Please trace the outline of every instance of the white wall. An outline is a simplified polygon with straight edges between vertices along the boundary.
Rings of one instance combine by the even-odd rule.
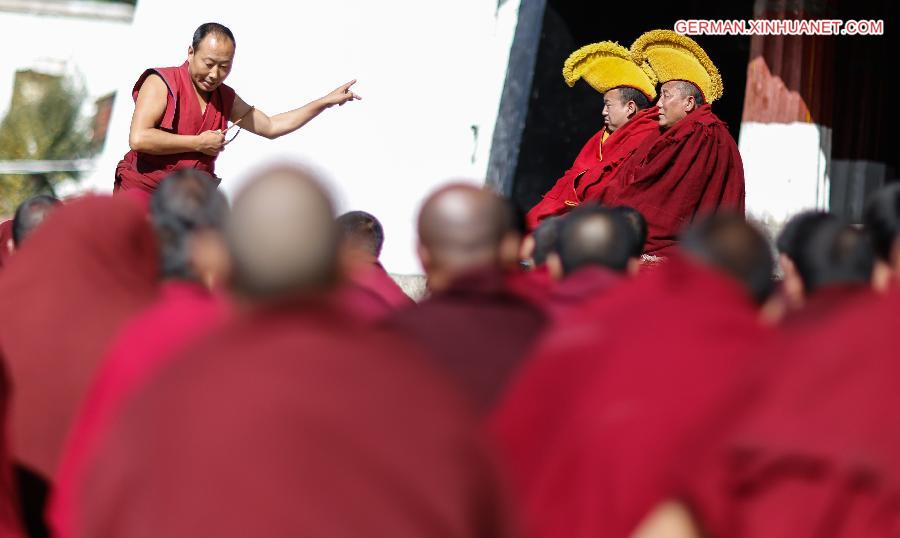
[[[787,220],[798,212],[809,209],[829,209],[830,180],[827,166],[831,151],[831,129],[810,123],[761,123],[744,121],[741,125],[739,147],[745,170],[746,208],[748,215],[765,224],[771,234],[776,234]]]
[[[382,260],[391,272],[408,273],[420,271],[414,252],[416,211],[425,195],[449,178],[464,178],[483,183],[519,2],[510,0],[497,11],[496,0],[392,0],[388,1],[348,0],[337,2],[256,0],[250,9],[246,2],[176,2],[172,0],[143,0],[138,3],[133,27],[116,54],[126,53],[129,60],[116,66],[118,92],[106,147],[95,172],[83,182],[82,188],[109,191],[116,163],[127,150],[127,131],[133,108],[129,90],[144,67],[179,65],[185,58],[193,30],[212,16],[233,30],[237,41],[236,60],[228,82],[247,102],[271,114],[300,106],[354,77],[360,81],[354,89],[364,100],[329,110],[300,131],[271,142],[244,132],[220,155],[216,173],[223,178],[223,189],[232,196],[250,169],[269,158],[284,158],[312,163],[331,181],[339,210],[360,209],[374,213],[385,225],[387,239]],[[470,126],[479,125],[477,148]]]

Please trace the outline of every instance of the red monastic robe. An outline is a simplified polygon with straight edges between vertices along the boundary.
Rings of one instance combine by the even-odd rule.
[[[413,306],[414,302],[391,277],[378,261],[358,267],[349,274],[346,280],[336,294],[336,301],[363,322],[378,322],[385,319],[394,312],[401,309]]]
[[[164,114],[157,127],[170,133],[182,135],[196,135],[209,130],[224,130],[230,117],[235,97],[235,90],[222,83],[211,95],[205,111],[201,110],[196,91],[188,71],[188,62],[178,67],[148,69],[140,76],[133,89],[133,97],[136,102],[141,87],[148,76],[152,74],[160,75],[168,87],[167,105]],[[128,152],[115,170],[115,193],[127,193],[143,201],[147,200],[161,180],[168,174],[179,169],[194,168],[214,175],[216,157],[197,152],[193,152],[165,155],[150,155],[132,150]]]
[[[533,268],[532,270],[526,270],[521,268],[517,268],[510,270],[505,273],[506,283],[510,290],[525,299],[542,307],[546,306],[556,284],[546,264],[542,264]]]
[[[7,409],[10,397],[10,386],[7,378],[5,365],[0,356],[0,538],[18,538],[22,536],[15,483],[13,477],[9,443],[7,436]]]
[[[702,472],[691,473],[683,495],[705,533],[711,537],[760,538],[783,538],[799,536],[825,536],[833,538],[867,538],[877,536],[897,536],[900,530],[900,435],[896,426],[900,418],[900,364],[897,360],[900,347],[900,297],[895,290],[885,297],[859,292],[847,287],[818,291],[806,308],[813,308],[816,325],[805,323],[803,330],[791,329],[792,336],[765,357],[772,366],[764,371],[761,393],[727,435],[708,452]]]
[[[28,239],[0,275],[0,294],[3,304],[0,314],[0,360],[4,359],[14,391],[9,419],[13,458],[49,481],[54,477],[67,433],[110,342],[125,321],[151,303],[157,290],[158,252],[156,239],[144,213],[132,203],[107,197],[88,197],[67,204],[54,212]]]
[[[693,464],[690,455],[715,433],[735,389],[750,366],[749,353],[766,335],[748,294],[737,282],[715,271],[674,255],[665,267],[625,283],[608,295],[596,298],[558,324],[522,371],[491,423],[528,522],[527,535],[535,537],[628,537],[647,513],[675,489],[674,475]]]
[[[638,112],[627,124],[612,133],[608,133],[605,128],[593,136],[584,146],[572,166],[528,213],[526,219],[529,230],[536,229],[541,220],[564,213],[586,200],[586,190],[600,183],[614,171],[647,137],[654,138],[659,134],[658,118],[658,108],[653,106]]]
[[[553,287],[546,306],[549,313],[554,320],[563,320],[568,313],[587,301],[610,292],[625,281],[625,276],[607,268],[599,266],[586,266],[566,276]]]
[[[421,346],[428,351],[436,364],[467,393],[480,411],[485,413],[492,408],[496,400],[542,330],[547,320],[543,310],[510,287],[504,274],[496,268],[482,268],[458,277],[447,289],[435,293],[414,307],[400,311],[386,321],[388,326]]]
[[[416,351],[393,337],[362,329],[336,311],[300,300],[256,310],[220,329],[173,361],[125,406],[106,435],[78,496],[77,537],[125,536],[246,538],[298,536],[340,538],[371,536],[398,538],[442,537],[447,538],[505,537],[514,535],[506,520],[504,501],[494,467],[460,398],[446,387]]]
[[[745,197],[743,164],[736,143],[721,120],[713,114],[709,105],[703,105],[657,137],[645,139],[642,145],[619,167],[614,176],[601,183],[587,196],[609,206],[630,206],[641,212],[648,224],[648,237],[644,249],[647,254],[659,255],[674,244],[680,231],[696,217],[722,210],[729,210],[743,213]]]
[[[107,430],[109,422],[127,399],[136,393],[182,350],[216,328],[230,316],[231,307],[224,297],[210,292],[200,285],[192,282],[175,280],[164,283],[160,291],[160,298],[146,310],[128,322],[113,343],[101,364],[101,369],[88,393],[70,432],[55,483],[48,517],[57,538],[73,536],[71,517],[75,493],[81,488],[85,463],[90,460],[99,440]]]

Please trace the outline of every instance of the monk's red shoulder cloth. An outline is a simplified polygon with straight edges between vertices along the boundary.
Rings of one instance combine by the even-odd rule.
[[[167,132],[180,135],[196,135],[209,130],[226,129],[236,95],[233,89],[223,83],[213,92],[205,111],[201,110],[188,69],[188,62],[178,67],[154,68],[145,70],[135,84],[132,92],[133,100],[137,100],[139,90],[148,76],[155,74],[162,78],[168,89],[166,109],[157,127]],[[115,176],[115,192],[136,189],[151,194],[163,177],[176,170],[187,168],[194,168],[214,175],[216,157],[197,152],[190,152],[166,155],[151,155],[132,150],[127,153],[117,166]]]
[[[655,254],[675,244],[678,232],[698,214],[706,214],[725,209],[743,212],[745,194],[743,164],[738,149],[725,124],[711,110],[710,105],[703,105],[656,138],[648,139],[619,167],[617,172],[600,186],[596,196],[601,203],[611,206],[627,205],[639,210],[648,221],[648,237],[644,253]]]
[[[654,137],[658,135],[658,108],[654,106],[638,112],[629,122],[609,135],[607,139],[602,141],[606,130],[602,129],[590,139],[582,149],[572,166],[528,213],[527,223],[530,230],[536,229],[542,219],[563,214],[575,207],[585,200],[586,192],[600,183],[630,155],[634,152],[647,137]]]

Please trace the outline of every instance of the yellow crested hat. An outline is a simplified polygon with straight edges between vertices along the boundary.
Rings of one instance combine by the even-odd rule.
[[[721,97],[723,92],[722,80],[718,70],[706,53],[693,39],[670,30],[652,30],[641,35],[631,46],[632,61],[639,63],[648,61],[661,84],[673,80],[683,80],[693,83],[701,90],[706,101],[710,103]]]
[[[624,86],[635,88],[645,94],[652,103],[656,96],[656,76],[648,63],[635,63],[628,49],[614,42],[605,41],[582,47],[571,54],[564,63],[563,75],[567,84],[572,87],[581,77],[598,92],[604,93],[613,88]]]

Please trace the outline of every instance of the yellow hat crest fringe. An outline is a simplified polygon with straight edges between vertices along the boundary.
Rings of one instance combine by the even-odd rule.
[[[631,46],[631,54],[634,62],[640,64],[648,62],[655,72],[659,82],[663,83],[673,80],[684,80],[694,83],[702,91],[708,103],[721,98],[724,90],[720,73],[707,54],[693,39],[670,30],[652,30],[641,35]]]
[[[571,54],[564,63],[563,76],[568,86],[572,87],[579,79],[583,79],[599,92],[604,93],[610,89],[623,86],[633,87],[645,94],[652,101],[656,95],[656,76],[649,64],[640,65],[634,62],[631,52],[620,44],[608,41],[583,46]]]

